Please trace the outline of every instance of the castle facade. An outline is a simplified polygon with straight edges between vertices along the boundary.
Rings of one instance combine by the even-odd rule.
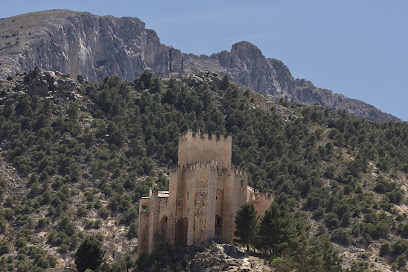
[[[153,191],[149,197],[140,198],[139,211],[138,249],[139,253],[151,253],[154,248],[154,238],[156,233],[163,232],[174,246],[184,246],[199,243],[217,237],[226,242],[233,242],[235,227],[235,214],[243,203],[252,202],[259,214],[263,215],[265,211],[273,201],[273,197],[257,192],[247,185],[248,176],[246,171],[236,169],[231,165],[232,147],[232,137],[216,137],[198,133],[188,130],[180,135],[178,151],[178,165],[170,169],[169,184],[169,191]]]

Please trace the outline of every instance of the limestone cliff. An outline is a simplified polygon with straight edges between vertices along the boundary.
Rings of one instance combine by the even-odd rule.
[[[129,80],[133,80],[135,76],[140,74],[149,67],[159,74],[164,75],[167,71],[167,47],[161,44],[155,32],[151,30],[145,29],[145,24],[136,18],[117,18],[110,16],[99,17],[85,12],[74,12],[63,10],[51,10],[47,11],[31,13],[0,20],[1,37],[0,48],[0,75],[10,75],[39,66],[45,69],[61,71],[73,75],[81,74],[90,81],[101,81],[106,75],[117,74]]]
[[[117,74],[130,81],[149,68],[158,75],[165,76],[169,74],[169,47],[160,43],[160,39],[154,31],[146,28],[144,23],[137,18],[105,16],[98,16],[85,12],[77,12],[65,10],[49,10],[0,19],[0,76],[4,77],[32,69],[37,66],[50,70],[55,70],[75,76],[81,74],[89,81],[100,81],[107,75]],[[245,85],[274,99],[283,97],[294,102],[309,104],[318,103],[333,109],[343,109],[352,114],[372,120],[387,121],[399,119],[391,115],[384,113],[372,106],[357,100],[353,100],[326,90],[315,87],[312,83],[303,79],[294,79],[286,66],[279,60],[266,58],[257,47],[248,42],[240,42],[233,45],[231,51],[223,51],[210,56],[186,54],[176,49],[172,49],[172,63],[173,71],[187,73],[206,70],[223,75],[228,74],[235,82]]]

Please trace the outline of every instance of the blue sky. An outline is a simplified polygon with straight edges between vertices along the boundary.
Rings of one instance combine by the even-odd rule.
[[[183,53],[209,54],[225,50],[230,50],[233,43],[245,40],[257,45],[266,57],[282,60],[289,68],[295,78],[305,78],[312,81],[317,87],[326,88],[351,98],[359,99],[375,106],[404,120],[408,120],[408,38],[408,0],[345,0],[341,1],[319,0],[295,0],[243,1],[239,0],[181,1],[125,1],[121,0],[109,1],[98,0],[78,1],[20,0],[6,3],[0,11],[0,17],[7,17],[33,11],[62,8],[80,11],[86,11],[99,15],[130,16],[139,18],[146,23],[146,27],[153,29],[158,33],[162,43],[181,49]]]

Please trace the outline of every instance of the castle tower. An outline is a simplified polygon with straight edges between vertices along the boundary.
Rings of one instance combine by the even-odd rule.
[[[223,137],[223,136],[217,138],[215,135],[209,136],[208,134],[204,134],[196,133],[191,130],[187,130],[187,131],[181,134],[179,138],[178,157],[178,163],[180,166],[185,165],[199,161],[205,162],[210,161],[216,161],[219,167],[223,168],[227,168],[231,169],[232,149],[232,136]]]
[[[199,243],[215,237],[219,237],[226,242],[233,242],[235,227],[235,215],[240,206],[249,201],[258,201],[256,207],[264,208],[269,205],[273,200],[254,193],[252,189],[247,185],[248,176],[246,171],[236,169],[231,165],[232,151],[232,137],[218,137],[198,133],[188,130],[179,136],[178,165],[171,168],[169,178],[169,192],[154,192],[148,197],[140,199],[139,225],[139,253],[151,253],[154,248],[154,237],[156,232],[161,231],[165,233],[170,242],[176,246],[184,246]]]

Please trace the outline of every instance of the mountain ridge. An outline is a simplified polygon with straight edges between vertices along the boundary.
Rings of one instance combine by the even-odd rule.
[[[131,81],[147,69],[160,76],[169,76],[169,46],[164,45],[154,30],[146,29],[144,22],[134,17],[97,16],[90,13],[64,10],[47,10],[0,19],[0,76],[5,77],[31,69],[37,66],[50,70],[55,70],[75,76],[81,73],[87,80],[100,82],[108,75],[116,74]],[[382,112],[373,106],[358,100],[348,98],[329,90],[316,87],[309,81],[302,79],[294,79],[290,71],[282,61],[265,57],[259,48],[249,42],[242,41],[233,44],[230,51],[225,50],[208,56],[204,55],[186,54],[175,48],[172,49],[172,71],[178,73],[192,73],[200,71],[209,71],[222,75],[228,75],[234,81],[264,94],[273,99],[283,98],[295,103],[310,104],[318,103],[332,109],[340,109],[357,116],[376,121],[401,121],[388,113]]]

